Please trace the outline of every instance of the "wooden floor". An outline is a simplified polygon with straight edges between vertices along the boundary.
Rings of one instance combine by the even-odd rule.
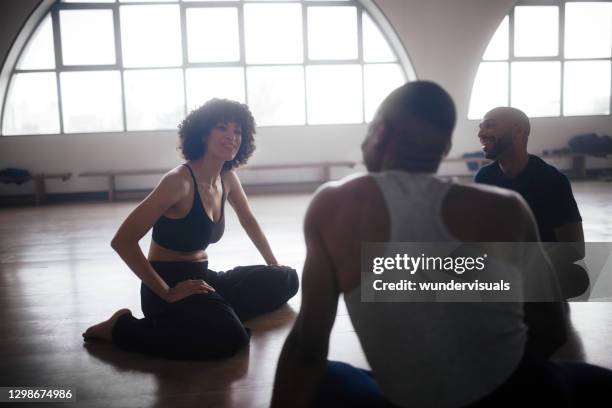
[[[118,308],[128,307],[138,316],[142,316],[139,304],[139,281],[110,249],[109,242],[119,224],[136,203],[119,202],[4,209],[0,213],[0,386],[67,386],[76,388],[77,403],[63,406],[94,407],[252,407],[268,406],[278,354],[301,302],[298,295],[279,311],[249,322],[253,335],[249,348],[231,359],[219,362],[178,362],[123,352],[104,344],[84,344],[80,335],[87,326],[106,318]],[[251,203],[280,261],[301,270],[305,252],[302,237],[302,219],[310,197],[306,195],[252,196]],[[563,359],[582,360],[612,368],[612,303],[572,303],[571,307],[572,339],[557,356]],[[612,241],[612,183],[583,182],[572,185],[584,219],[587,241]],[[209,252],[211,270],[224,270],[236,265],[262,263],[259,255],[242,232],[232,212],[228,211],[226,234],[221,243],[212,247]],[[367,365],[344,306],[341,301],[330,347],[330,358],[341,360],[363,367]],[[148,235],[142,243],[145,249],[150,239]]]

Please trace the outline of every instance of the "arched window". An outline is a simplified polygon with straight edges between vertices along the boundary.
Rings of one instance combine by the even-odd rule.
[[[407,55],[385,19],[372,2],[342,0],[328,1],[168,0],[66,0],[51,4],[9,68],[8,85],[4,84],[1,135],[112,132],[173,129],[188,111],[213,97],[223,97],[248,102],[260,126],[364,123],[371,119],[378,104],[389,91],[414,77]]]
[[[610,115],[611,109],[612,1],[538,1],[534,2],[519,2],[502,21],[486,49],[474,83],[468,115],[469,119],[479,119],[490,109],[497,106],[512,106],[522,109],[531,117],[577,116],[588,115]]]

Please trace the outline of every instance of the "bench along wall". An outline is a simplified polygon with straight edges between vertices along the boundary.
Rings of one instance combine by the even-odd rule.
[[[464,152],[478,150],[477,121],[467,121],[467,113],[473,80],[483,52],[498,24],[515,2],[511,0],[490,1],[486,0],[378,0],[377,5],[387,17],[407,50],[418,78],[434,80],[446,88],[457,104],[458,120],[451,156],[458,156]],[[77,173],[114,169],[140,169],[172,167],[182,161],[176,150],[176,133],[171,131],[158,132],[142,132],[5,137],[0,137],[0,167],[23,167],[35,172],[69,172]],[[256,165],[332,161],[349,161],[361,159],[359,146],[367,129],[367,125],[333,125],[335,126],[263,127],[257,130],[257,150],[250,164]],[[532,120],[532,135],[529,146],[534,152],[562,147],[576,133],[591,132],[612,134],[612,121],[609,116],[591,117],[537,118]],[[3,0],[0,4],[0,61],[5,59],[11,45],[28,16],[40,2],[32,0]],[[243,175],[245,184],[298,182],[318,179],[318,171],[263,172]],[[107,185],[103,179],[73,177],[65,182],[49,182],[47,188],[49,192],[105,191]],[[125,178],[119,189],[145,189],[153,186],[159,176]],[[468,171],[463,163],[454,163],[442,166],[441,173],[455,174]],[[0,184],[0,195],[22,193],[24,189]],[[569,159],[556,162],[562,167],[570,167]]]

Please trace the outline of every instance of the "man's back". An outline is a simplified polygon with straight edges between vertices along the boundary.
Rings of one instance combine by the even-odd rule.
[[[381,176],[374,173],[330,184],[318,194],[310,209],[312,219],[320,226],[319,231],[320,237],[334,262],[340,292],[347,293],[360,284],[360,256],[362,242],[384,242],[393,240],[389,205],[377,181]],[[422,196],[416,197],[407,196],[406,200],[399,205],[406,209],[406,214],[414,213],[419,222],[427,231],[408,231],[421,242],[426,242],[427,234],[431,234],[432,225],[441,225],[446,229],[451,239],[464,242],[494,242],[537,241],[533,218],[521,197],[513,192],[489,186],[465,185],[454,183],[445,183],[447,188],[439,203],[435,203]],[[432,208],[438,206],[440,213],[430,220],[423,220],[420,208]],[[422,204],[418,209],[410,205],[410,200],[419,200]],[[398,170],[379,174],[410,174]],[[434,176],[424,176],[433,181]]]
[[[388,399],[399,405],[414,404],[418,406],[456,406],[470,403],[492,391],[508,378],[522,357],[527,336],[523,318],[522,305],[517,303],[413,303],[366,303],[361,301],[359,253],[361,243],[376,241],[405,242],[483,241],[492,240],[511,241],[515,233],[503,231],[504,224],[517,226],[515,215],[502,220],[489,211],[474,211],[474,203],[481,202],[491,208],[520,207],[521,203],[513,194],[502,195],[491,191],[448,183],[426,174],[413,174],[400,171],[386,171],[355,179],[332,189],[330,198],[338,203],[334,214],[323,230],[326,242],[343,244],[328,246],[337,269],[338,279],[352,321],[382,391]],[[499,226],[495,231],[487,230],[490,225]],[[349,229],[340,225],[356,226]]]

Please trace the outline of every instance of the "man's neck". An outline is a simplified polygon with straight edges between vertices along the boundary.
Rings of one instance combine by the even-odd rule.
[[[438,157],[434,160],[428,158],[422,159],[414,159],[414,158],[403,160],[398,160],[394,158],[383,160],[383,162],[380,171],[393,170],[397,170],[412,173],[436,173],[439,167],[440,160]]]
[[[497,160],[500,167],[505,176],[509,178],[513,178],[520,174],[524,170],[527,165],[529,160],[529,156],[527,151],[521,151],[519,152],[513,152],[509,154],[505,155]]]

